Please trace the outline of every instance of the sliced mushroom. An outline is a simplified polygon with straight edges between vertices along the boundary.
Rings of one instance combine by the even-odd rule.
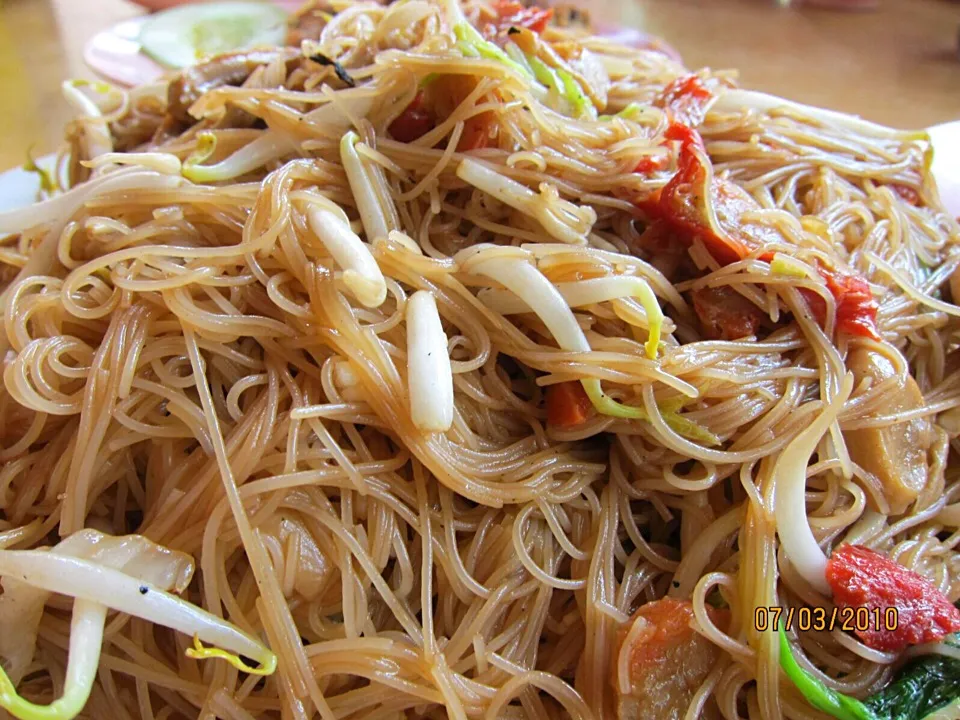
[[[893,425],[845,431],[844,435],[851,459],[878,479],[881,485],[883,495],[889,504],[891,513],[902,514],[927,484],[929,472],[928,451],[934,439],[931,421],[926,417],[910,419]],[[869,378],[874,386],[897,375],[895,365],[887,356],[870,349],[857,349],[848,356],[847,366],[853,372],[857,384]],[[913,377],[906,373],[884,399],[882,413],[892,415],[917,409],[924,405],[923,395]],[[871,504],[875,506],[874,499],[870,498]]]
[[[947,434],[951,440],[960,437],[960,406],[950,408],[940,413],[937,417],[937,423]],[[957,377],[957,373],[960,373],[960,350],[955,350],[946,357],[944,372],[945,379]],[[956,287],[954,297],[954,302],[960,302],[960,287]],[[957,280],[957,285],[960,286],[960,268],[954,275]]]
[[[288,72],[293,69],[293,65],[301,59],[299,51],[292,48],[269,50],[254,50],[220,55],[200,64],[185,69],[169,84],[167,99],[167,112],[175,121],[190,126],[197,120],[190,115],[189,110],[193,103],[205,93],[218,87],[227,86],[240,86],[256,68],[274,61],[280,55],[287,56]]]

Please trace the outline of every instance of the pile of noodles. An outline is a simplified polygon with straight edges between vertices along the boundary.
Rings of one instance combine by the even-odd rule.
[[[941,209],[919,138],[792,107],[765,106],[737,90],[731,74],[701,73],[729,101],[716,104],[699,127],[714,166],[759,201],[760,221],[782,234],[782,251],[810,269],[823,258],[867,278],[878,300],[882,344],[835,332],[834,303],[819,276],[777,273],[755,256],[721,268],[700,243],[656,259],[636,250],[643,225],[628,197],[663,187],[671,173],[633,173],[640,159],[661,152],[667,117],[650,102],[685,69],[661,52],[619,46],[573,29],[548,28],[542,37],[555,44],[575,39],[600,59],[610,80],[604,117],[574,119],[550,108],[511,67],[493,57],[465,57],[450,27],[449,9],[423,0],[348,6],[330,20],[313,51],[339,61],[356,85],[340,82],[332,66],[291,63],[276,54],[237,87],[212,88],[191,109],[203,121],[168,130],[164,84],[127,91],[67,85],[79,113],[63,168],[80,184],[2,220],[3,388],[0,398],[0,548],[43,548],[85,527],[116,535],[134,533],[196,558],[197,574],[184,597],[264,640],[280,659],[276,674],[264,679],[220,662],[199,663],[183,654],[191,638],[121,614],[109,614],[98,675],[85,714],[99,718],[183,718],[611,717],[616,634],[639,604],[668,595],[693,600],[700,631],[723,652],[686,713],[774,719],[819,716],[778,673],[777,635],[754,630],[755,607],[827,603],[785,561],[775,532],[774,464],[783,450],[835,397],[851,346],[871,346],[917,379],[936,437],[928,485],[902,516],[866,509],[872,479],[849,461],[839,433],[824,441],[807,477],[806,514],[823,548],[854,540],[881,551],[930,578],[954,602],[960,595],[960,445],[944,418],[960,404],[957,310],[941,294],[960,262],[958,225]],[[647,356],[650,316],[631,296],[574,308],[591,351],[563,351],[537,314],[500,307],[506,292],[495,279],[470,270],[464,250],[481,243],[503,246],[555,284],[616,275],[641,278],[652,288],[666,316],[658,355]],[[418,289],[432,292],[448,339],[456,407],[448,432],[425,432],[411,420],[405,305]],[[541,212],[573,207],[587,226],[580,242],[559,242],[536,218],[461,180],[457,141],[469,116],[496,113],[497,143],[468,155],[536,193]],[[862,697],[889,682],[894,659],[839,632],[803,633],[797,658],[842,691]],[[362,303],[309,221],[306,208],[319,194],[339,207],[366,242],[387,287],[383,304]],[[386,130],[427,78],[447,73],[480,77],[472,96],[418,141],[399,143]],[[738,342],[706,339],[690,304],[691,289],[731,287],[770,315],[772,330]],[[648,421],[597,414],[571,430],[547,426],[544,387],[583,377],[601,380],[606,395],[646,410]],[[34,660],[18,691],[38,703],[59,695],[67,653],[71,605],[55,595],[44,614]],[[350,129],[389,234],[368,238],[341,157],[341,138]],[[889,425],[890,384],[856,389],[839,417],[840,430]],[[825,297],[828,318],[822,329],[806,308],[801,287]],[[731,606],[732,623],[721,631],[706,614],[708,596]],[[679,433],[664,419],[670,408],[717,444]],[[893,183],[918,193],[915,206],[890,189]],[[491,10],[469,5],[464,11],[477,25]],[[614,116],[633,102],[644,111]]]

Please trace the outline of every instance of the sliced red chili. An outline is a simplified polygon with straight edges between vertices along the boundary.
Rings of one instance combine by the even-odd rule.
[[[680,142],[677,172],[659,192],[636,204],[653,219],[666,223],[688,246],[699,238],[718,262],[725,265],[742,259],[763,246],[782,240],[775,230],[758,224],[745,222],[742,218],[745,213],[758,210],[759,206],[749,194],[731,182],[713,176],[705,147],[699,133],[685,124],[674,122],[667,128],[665,139]]]
[[[702,123],[708,105],[715,95],[704,85],[699,75],[690,74],[678,78],[667,85],[655,102],[656,105],[668,111],[673,121],[694,127]]]
[[[861,277],[831,270],[819,264],[817,270],[824,279],[828,288],[836,300],[836,325],[838,330],[855,336],[866,337],[876,340],[880,339],[877,323],[878,304],[871,291],[868,283]],[[811,312],[820,324],[824,325],[826,314],[826,303],[818,294],[805,289],[800,291],[806,301]]]

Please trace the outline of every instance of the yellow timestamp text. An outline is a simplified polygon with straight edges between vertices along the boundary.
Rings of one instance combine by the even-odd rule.
[[[769,630],[776,630],[782,621],[786,630],[811,631],[832,631],[836,629],[846,632],[895,631],[899,625],[899,613],[896,607],[877,608],[857,607],[832,608],[814,607],[794,607],[786,608],[778,606],[762,606],[755,609],[755,630],[762,632]]]

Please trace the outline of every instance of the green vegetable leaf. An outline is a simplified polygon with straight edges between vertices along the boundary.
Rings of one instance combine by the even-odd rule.
[[[600,115],[598,119],[604,121],[609,121],[615,118],[621,118],[629,120],[638,120],[639,118],[645,111],[644,107],[638,103],[634,102],[630,102],[625,108],[613,115],[606,114]]]
[[[578,83],[571,74],[562,68],[558,68],[556,72],[562,82],[562,86],[564,97],[570,104],[574,111],[575,117],[580,117],[591,112],[593,106]]]
[[[537,57],[533,55],[526,55],[527,61],[533,71],[535,79],[547,88],[555,88],[560,92],[562,83],[551,68],[550,68]]]
[[[960,699],[960,660],[940,655],[926,655],[909,663],[904,667],[896,680],[866,700],[864,704],[883,720],[920,720]]]
[[[780,644],[780,663],[781,667],[810,705],[841,720],[882,720],[882,716],[878,716],[862,702],[826,687],[820,680],[809,674],[797,663],[782,625],[778,629]]]
[[[469,22],[463,21],[457,23],[454,27],[454,32],[458,42],[458,46],[466,57],[481,57],[496,60],[506,65],[523,76],[529,78],[529,72],[522,66],[511,58],[498,46],[484,39]]]

